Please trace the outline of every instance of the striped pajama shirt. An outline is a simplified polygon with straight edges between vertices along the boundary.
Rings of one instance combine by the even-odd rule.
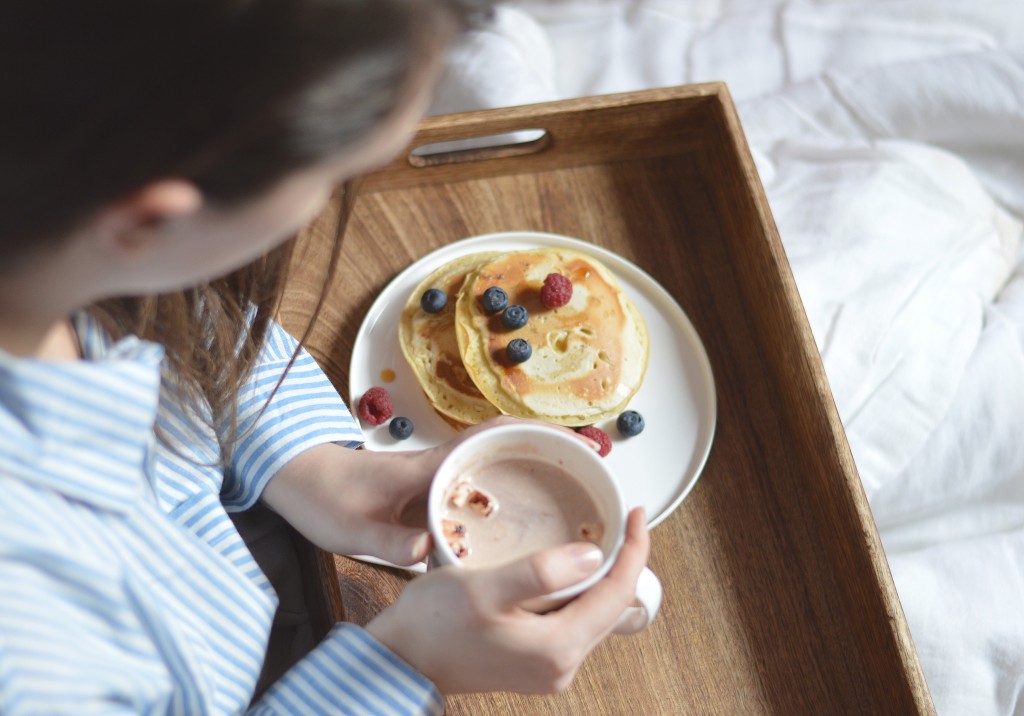
[[[237,406],[241,438],[228,465],[220,465],[217,432],[176,401],[162,368],[162,348],[130,337],[115,343],[84,313],[75,319],[86,360],[58,363],[0,355],[0,714],[189,714],[441,713],[444,704],[432,684],[354,624],[337,624],[320,644],[250,706],[278,600],[227,515],[253,506],[276,471],[300,452],[327,441],[357,447],[361,430],[312,358],[303,351],[264,411],[265,404],[297,344],[275,325]],[[156,441],[154,424],[165,439]]]

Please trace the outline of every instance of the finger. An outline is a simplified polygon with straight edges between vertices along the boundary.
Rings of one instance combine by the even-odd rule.
[[[475,589],[482,599],[500,609],[509,608],[519,603],[569,587],[581,581],[593,573],[603,561],[603,554],[596,545],[586,542],[577,542],[538,552],[506,565],[487,569],[473,570],[469,578],[475,583]]]
[[[596,451],[600,450],[600,444],[571,428],[537,419],[521,419],[520,422],[529,424],[536,425],[566,434],[583,443],[588,447]]]
[[[372,474],[368,476],[380,494],[384,495],[389,504],[406,503],[419,499],[426,499],[436,466],[426,453],[430,451],[411,451],[407,452],[396,452],[389,454],[395,461],[396,468],[388,470],[386,474]],[[387,479],[376,479],[384,476]]]
[[[452,447],[475,433],[511,424],[530,424],[540,426],[565,433],[574,437],[596,451],[600,449],[600,445],[595,441],[579,433],[573,429],[538,419],[530,418],[519,418],[511,416],[501,415],[490,419],[466,429],[448,444]]]
[[[422,451],[422,464],[426,472],[431,478],[447,455],[456,447],[467,439],[480,432],[505,424],[512,424],[518,420],[509,416],[498,416],[466,428],[450,439],[440,444]]]
[[[595,451],[599,451],[601,447],[600,444],[571,428],[536,419],[524,419],[520,421],[523,422],[543,426],[569,435],[583,443]]]
[[[409,562],[395,562],[404,566],[408,566],[426,560],[428,555],[433,548],[433,539],[429,532],[420,532],[416,535],[415,531],[409,540],[407,554],[411,555]]]
[[[628,516],[626,538],[613,567],[606,576],[579,597],[557,613],[558,618],[574,622],[582,634],[591,634],[596,641],[605,636],[615,625],[622,613],[635,599],[637,581],[649,555],[649,539],[643,507],[637,507]]]
[[[427,497],[425,496],[417,496],[401,507],[397,520],[401,524],[407,527],[413,527],[422,530],[427,529],[428,519]]]
[[[351,527],[351,532],[359,534],[364,547],[347,553],[366,554],[399,565],[408,566],[424,560],[432,547],[432,540],[429,533],[420,528],[369,521]]]

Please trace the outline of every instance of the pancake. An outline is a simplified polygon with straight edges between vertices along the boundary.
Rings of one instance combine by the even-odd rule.
[[[464,367],[484,397],[505,413],[521,417],[538,418],[566,426],[588,425],[621,413],[642,383],[648,362],[649,340],[645,322],[610,270],[593,257],[569,249],[534,249],[504,253],[478,266],[465,279],[456,304],[456,334]],[[481,305],[480,296],[490,286],[500,286],[509,294],[509,304],[522,304],[530,316],[526,326],[513,330],[504,327],[499,315],[486,315]],[[569,278],[574,286],[571,302],[561,308],[549,309],[541,304],[540,293],[546,275],[557,272]],[[532,347],[532,356],[523,363],[512,364],[504,352],[512,338],[526,338]]]
[[[470,426],[471,424],[458,421],[453,418],[438,411],[435,409],[435,414],[449,426],[456,431],[460,432]]]
[[[400,318],[399,341],[403,353],[434,410],[453,428],[459,429],[500,414],[498,410],[481,393],[464,368],[455,333],[454,321],[456,297],[468,272],[499,254],[495,252],[484,252],[461,257],[440,267],[420,283],[410,296]],[[447,293],[448,303],[442,311],[432,314],[423,310],[420,305],[421,296],[428,288],[437,288]]]

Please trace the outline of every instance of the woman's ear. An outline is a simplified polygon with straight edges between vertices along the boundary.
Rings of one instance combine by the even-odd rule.
[[[163,179],[151,183],[127,195],[100,211],[94,226],[100,243],[108,249],[127,256],[137,256],[159,240],[161,226],[168,221],[193,215],[202,207],[203,197],[198,188],[188,181],[177,179]]]

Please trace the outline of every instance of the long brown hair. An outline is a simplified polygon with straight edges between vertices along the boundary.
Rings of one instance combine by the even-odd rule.
[[[149,182],[175,176],[195,183],[209,202],[224,206],[254,200],[289,173],[352,148],[400,104],[425,56],[438,54],[447,40],[487,15],[489,2],[465,0],[44,0],[6,0],[0,6],[0,112],[0,276],[27,261],[42,258],[94,212]],[[216,416],[230,413],[238,386],[250,371],[282,293],[294,247],[291,240],[258,261],[210,283],[175,294],[110,298],[90,308],[114,338],[131,333],[165,345],[169,364],[187,398],[206,398]]]
[[[222,449],[224,456],[230,453],[237,429],[234,407],[238,388],[254,366],[286,283],[295,242],[293,238],[250,265],[209,283],[176,293],[107,299],[88,308],[114,338],[132,334],[164,345],[166,365],[176,378],[173,384],[180,400],[190,403],[205,400],[215,421],[226,420],[226,430],[217,431],[228,438]],[[334,250],[335,261],[340,242]],[[309,324],[316,320],[316,310]]]

